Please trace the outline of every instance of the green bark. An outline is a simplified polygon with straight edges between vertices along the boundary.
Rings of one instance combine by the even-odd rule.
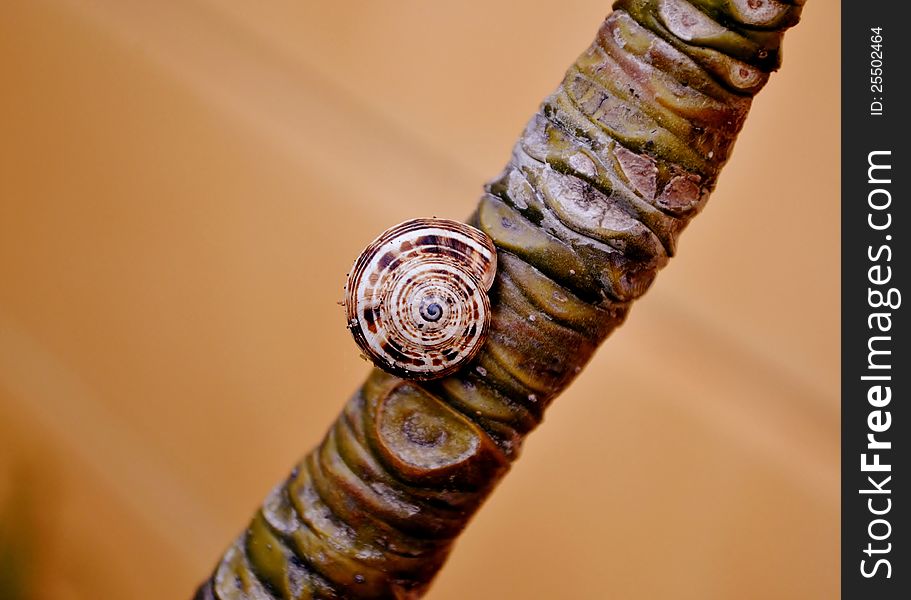
[[[619,0],[592,42],[526,127],[504,172],[489,184],[469,222],[491,236],[498,249],[499,271],[490,295],[493,311],[490,336],[473,363],[441,381],[409,382],[375,370],[346,406],[320,445],[303,458],[287,480],[274,489],[249,526],[218,563],[211,578],[198,590],[197,599],[416,598],[422,595],[445,560],[455,538],[518,455],[524,436],[538,425],[547,406],[581,370],[603,339],[624,320],[632,301],[644,293],[675,249],[677,236],[704,205],[747,114],[751,100],[779,64],[782,33],[798,21],[802,0]]]

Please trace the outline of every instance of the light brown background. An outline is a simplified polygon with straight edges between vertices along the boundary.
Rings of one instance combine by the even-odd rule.
[[[466,217],[484,181],[499,172],[524,122],[594,35],[608,1],[347,2],[212,0],[3,0],[0,39],[0,501],[16,490],[31,497],[27,524],[35,544],[35,590],[39,599],[187,598],[266,493],[314,443],[367,370],[344,327],[339,301],[345,271],[366,242],[387,226],[413,216]],[[515,469],[468,529],[428,597],[444,599],[833,598],[838,596],[839,3],[812,0],[785,43],[784,66],[758,99],[713,199],[683,237],[678,256],[530,439]]]

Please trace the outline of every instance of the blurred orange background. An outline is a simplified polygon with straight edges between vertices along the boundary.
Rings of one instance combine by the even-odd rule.
[[[188,598],[270,489],[319,438],[366,372],[337,305],[346,271],[365,243],[388,226],[415,216],[467,217],[483,182],[498,173],[525,121],[590,41],[610,5],[603,1],[371,2],[199,0],[4,0],[0,31],[0,522],[0,540],[24,563],[33,599]],[[813,0],[785,41],[784,66],[760,95],[710,204],[685,234],[677,257],[528,441],[522,459],[467,530],[428,596],[433,599],[836,598],[839,561],[839,3]]]

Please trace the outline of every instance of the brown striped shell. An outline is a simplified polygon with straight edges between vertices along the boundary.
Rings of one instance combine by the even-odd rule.
[[[490,321],[491,310],[488,294],[496,273],[496,249],[490,237],[474,228],[456,221],[441,219],[413,219],[392,227],[371,243],[356,260],[347,279],[345,304],[349,328],[357,344],[376,366],[400,377],[422,380],[434,379],[451,374],[472,359],[485,341]]]

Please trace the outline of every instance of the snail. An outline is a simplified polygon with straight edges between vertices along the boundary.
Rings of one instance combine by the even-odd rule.
[[[345,303],[348,326],[361,351],[378,367],[402,378],[424,380],[440,378],[455,372],[475,356],[485,342],[490,322],[491,309],[488,293],[496,274],[496,250],[491,237],[468,225],[447,219],[413,219],[390,228],[369,244],[356,260],[348,276]]]

